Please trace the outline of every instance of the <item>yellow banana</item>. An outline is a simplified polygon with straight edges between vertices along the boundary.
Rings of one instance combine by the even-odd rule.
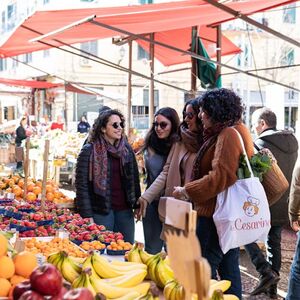
[[[143,295],[147,294],[147,291],[148,293],[150,287],[150,283],[149,282],[141,283],[133,287],[129,288],[118,287],[105,283],[103,280],[90,276],[90,281],[96,293],[102,293],[105,297],[110,298],[116,298],[124,296],[133,291],[134,291],[138,292],[140,296]]]
[[[166,260],[161,259],[157,264],[155,272],[156,274],[157,281],[157,285],[162,288],[166,285],[169,281],[174,279],[174,273],[172,269],[170,267],[165,261]]]
[[[137,269],[121,276],[113,278],[105,279],[101,279],[108,284],[110,284],[119,287],[131,287],[135,286],[143,281],[147,274],[147,270]]]
[[[130,251],[129,250],[128,257],[128,261],[131,262],[143,263],[141,259],[140,254],[139,244],[137,243],[135,243]]]
[[[185,299],[184,294],[184,289],[182,285],[178,284],[176,287],[176,295],[175,299],[178,300],[180,300]]]
[[[96,292],[93,287],[90,281],[90,276],[92,273],[90,268],[86,268],[88,269],[83,270],[79,277],[78,277],[73,281],[72,286],[72,287],[77,288],[83,287],[89,289],[92,293],[94,297],[96,296]]]
[[[165,286],[163,290],[163,293],[166,300],[171,300],[171,294],[173,290],[176,286],[177,285],[177,281],[175,280],[171,280],[173,281],[169,281]]]
[[[214,291],[211,297],[211,300],[222,300],[224,299],[222,290],[218,289],[219,290],[214,290]]]
[[[56,252],[54,253],[49,255],[47,259],[47,262],[52,264],[55,265],[56,265],[56,261],[57,261],[61,258],[61,254],[60,252]]]
[[[131,268],[131,267],[135,268],[139,268],[146,269],[145,265],[142,263],[133,262],[125,261],[114,260],[110,262],[112,265],[119,266],[126,266],[127,268]]]
[[[89,268],[90,268],[93,275],[98,277],[100,278],[96,272],[93,267],[92,260],[92,256],[90,256],[92,255],[88,256],[85,260],[82,265],[82,270]]]
[[[155,255],[155,256],[148,260],[147,264],[148,268],[148,274],[151,280],[152,280],[156,283],[158,283],[158,278],[156,276],[156,268],[161,259],[160,255]]]
[[[131,292],[130,292],[126,295],[116,298],[109,298],[106,300],[134,300],[138,299],[140,295],[139,292],[133,291]]]
[[[141,259],[144,264],[147,264],[148,259],[150,259],[153,255],[148,253],[148,252],[142,249],[140,249],[139,254]]]
[[[76,278],[72,283],[72,287],[75,288],[79,288],[84,286],[85,278],[84,273],[82,272],[79,277]]]
[[[231,284],[232,283],[228,280],[222,280],[215,282],[212,284],[210,284],[209,289],[209,295],[211,298],[215,290],[222,290],[220,291],[224,292],[230,288]]]
[[[64,257],[61,268],[61,272],[64,278],[71,283],[80,275],[81,269],[78,265],[71,260],[67,255],[66,257]]]

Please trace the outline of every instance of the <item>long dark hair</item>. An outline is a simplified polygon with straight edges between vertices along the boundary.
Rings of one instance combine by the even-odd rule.
[[[240,120],[242,116],[244,109],[241,98],[237,94],[231,90],[224,88],[215,89],[208,91],[202,95],[201,99],[200,104],[201,109],[210,117],[213,123],[226,123],[231,126]]]
[[[182,116],[183,120],[180,125],[186,128],[188,128],[188,126],[185,120],[185,113],[188,105],[191,105],[194,112],[197,117],[197,126],[200,130],[202,127],[202,123],[201,119],[198,118],[199,112],[200,112],[200,108],[199,103],[201,98],[200,97],[196,97],[198,98],[191,99],[186,102],[182,111]]]
[[[92,143],[99,139],[102,134],[103,136],[102,129],[102,128],[106,128],[110,116],[115,115],[119,116],[124,125],[125,125],[125,119],[123,115],[119,110],[113,109],[107,109],[99,114],[93,125],[93,129],[88,139],[89,143]]]
[[[171,131],[169,136],[165,139],[159,139],[155,130],[155,128],[154,123],[148,132],[145,138],[144,147],[143,145],[142,151],[150,147],[156,152],[161,153],[159,154],[167,155],[170,150],[173,143],[177,141],[178,139],[178,133],[177,133],[180,122],[179,117],[175,109],[169,107],[165,107],[160,109],[155,113],[154,117],[161,115],[168,119],[171,123]]]

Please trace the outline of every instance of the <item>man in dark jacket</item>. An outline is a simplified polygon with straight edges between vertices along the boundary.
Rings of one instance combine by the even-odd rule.
[[[252,291],[251,295],[257,295],[265,292],[271,299],[277,299],[277,284],[280,278],[279,273],[281,265],[281,237],[282,227],[289,223],[288,212],[288,204],[289,188],[284,195],[280,199],[280,200],[270,207],[271,217],[271,227],[266,245],[267,249],[267,260],[256,243],[246,245],[245,248],[257,270],[260,274],[260,279],[256,288]],[[275,113],[267,108],[262,108],[255,111],[252,116],[252,125],[258,136],[255,142],[255,147],[259,150],[263,148],[268,148],[273,154],[277,160],[279,166],[287,179],[290,184],[295,163],[297,159],[298,147],[298,142],[292,132],[288,131],[276,130],[277,120]]]

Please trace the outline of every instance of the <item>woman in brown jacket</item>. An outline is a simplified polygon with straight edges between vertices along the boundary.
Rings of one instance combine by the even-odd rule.
[[[192,181],[184,185],[184,187],[176,187],[173,194],[177,198],[187,197],[192,200],[194,207],[198,214],[197,227],[197,235],[201,244],[202,254],[209,261],[212,271],[212,277],[217,279],[217,270],[221,279],[226,279],[231,281],[231,287],[229,292],[241,298],[241,282],[239,266],[239,248],[232,249],[224,255],[221,250],[215,225],[212,217],[215,210],[216,200],[217,195],[235,183],[238,178],[236,174],[238,169],[240,156],[243,152],[241,143],[237,134],[233,127],[239,132],[242,137],[248,156],[252,156],[254,152],[252,139],[249,131],[244,124],[240,122],[243,112],[243,108],[240,97],[233,92],[227,89],[222,88],[206,92],[202,97],[200,103],[200,110],[199,117],[202,121],[204,129],[204,142],[197,155],[194,164],[192,177]]]

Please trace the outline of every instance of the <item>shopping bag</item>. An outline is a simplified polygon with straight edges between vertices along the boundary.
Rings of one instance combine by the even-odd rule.
[[[277,163],[276,159],[270,150],[266,148],[258,149],[255,147],[258,151],[259,153],[266,154],[270,157],[271,163],[271,167],[263,176],[262,184],[266,193],[267,198],[269,203],[269,206],[271,206],[277,202],[284,194],[287,190],[289,186],[289,184],[285,176],[280,168]]]
[[[218,234],[220,246],[224,254],[230,250],[253,242],[266,240],[271,226],[270,213],[269,206],[264,188],[257,177],[254,177],[250,163],[245,150],[243,141],[239,133],[237,132],[239,136],[249,171],[250,171],[251,177],[249,178],[237,180],[234,184],[222,192],[218,194],[216,206],[213,218]]]

